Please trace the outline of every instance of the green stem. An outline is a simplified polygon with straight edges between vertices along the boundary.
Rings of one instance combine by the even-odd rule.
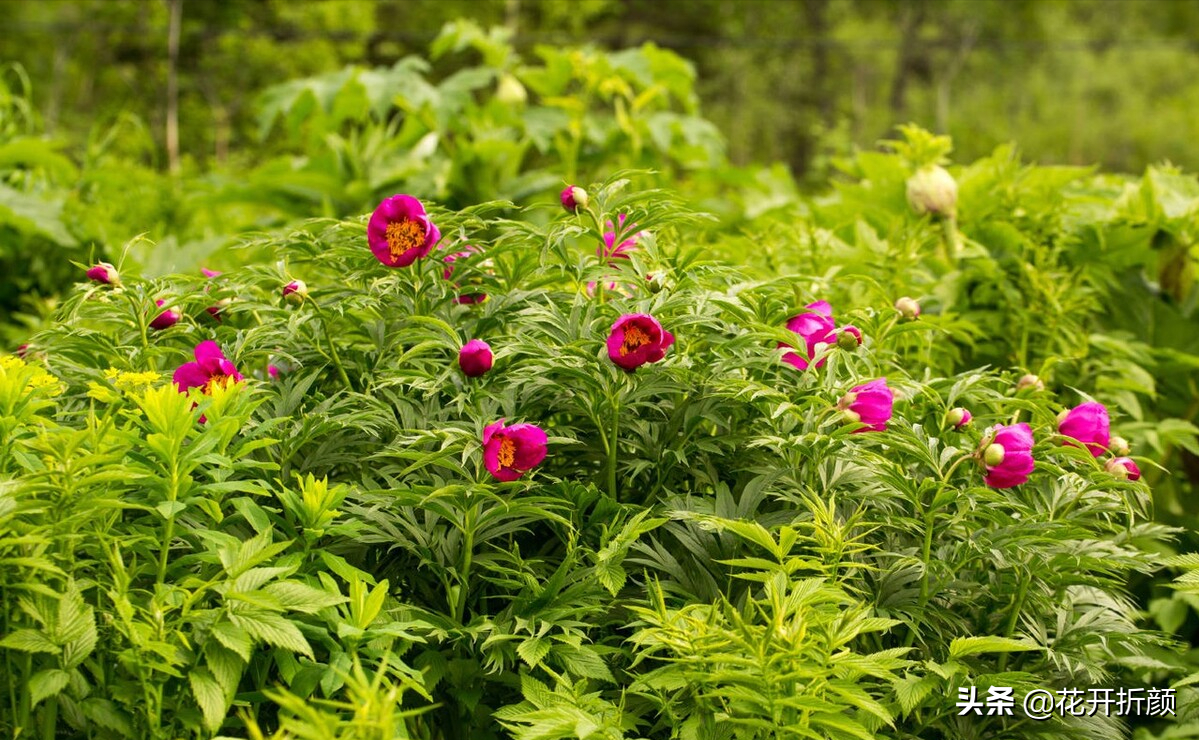
[[[608,468],[607,473],[609,494],[615,502],[619,502],[619,496],[617,485],[616,467],[618,452],[620,405],[619,390],[617,390],[612,397],[611,437],[608,446]]]
[[[958,237],[956,225],[956,217],[952,216],[948,216],[941,220],[942,232],[942,244],[947,262],[952,266],[955,266],[958,258]]]
[[[353,387],[345,370],[338,352],[336,344],[329,329],[329,325],[324,313],[319,304],[314,300],[311,301],[321,322],[323,332],[330,350],[330,356],[337,370],[341,380],[348,390],[353,390]]]
[[[160,547],[159,559],[157,573],[157,584],[161,585],[165,582],[167,565],[170,547],[174,532],[175,514],[173,508],[167,518],[162,541]],[[177,466],[173,461],[172,466],[170,485],[168,491],[168,502],[174,503],[178,496],[178,471]]]
[[[474,524],[474,506],[466,512],[463,527],[464,536],[463,551],[463,562],[460,572],[460,584],[458,598],[458,602],[456,606],[456,619],[460,624],[465,622],[465,612],[468,594],[468,585],[473,556]]]
[[[41,731],[42,740],[54,740],[56,733],[56,729],[58,710],[58,696],[55,695],[48,698],[45,702],[42,717],[42,733]]]
[[[1003,636],[1009,638],[1011,637],[1015,629],[1016,625],[1030,586],[1031,577],[1026,578],[1022,578],[1018,575],[1020,582],[1017,594],[1008,617]],[[1005,652],[1001,654],[998,665],[999,671],[1006,670],[1010,653]]]
[[[931,548],[935,525],[935,514],[934,505],[941,494],[948,484],[952,475],[963,462],[971,458],[967,455],[959,458],[941,475],[941,481],[924,509],[922,516],[924,527],[923,540],[921,552],[921,560],[922,566],[919,605],[920,610],[924,609],[929,599]],[[915,630],[910,630],[907,636],[905,646],[912,646],[915,636]]]

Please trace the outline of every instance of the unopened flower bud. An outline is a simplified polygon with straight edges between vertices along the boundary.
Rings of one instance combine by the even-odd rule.
[[[1107,471],[1119,480],[1124,480],[1137,481],[1141,476],[1141,472],[1135,462],[1131,459],[1127,457],[1122,456],[1110,459],[1104,467]]]
[[[920,316],[921,312],[921,305],[914,299],[908,296],[904,296],[895,301],[894,307],[905,320],[914,320]]]
[[[935,216],[950,217],[955,216],[958,191],[956,182],[947,170],[937,165],[929,165],[918,170],[906,183],[906,191],[908,202],[918,215],[931,214]]]
[[[969,425],[972,419],[971,413],[963,407],[956,407],[947,411],[946,419],[946,423],[952,426],[956,429],[960,429],[965,426]]]
[[[1114,436],[1110,438],[1109,449],[1110,451],[1117,456],[1126,456],[1130,453],[1131,449],[1130,443],[1125,438],[1118,436]]]
[[[1039,392],[1045,389],[1044,383],[1036,375],[1030,374],[1026,374],[1018,380],[1016,388],[1018,392],[1028,389],[1032,389]]]
[[[522,106],[528,101],[528,94],[523,84],[513,75],[509,73],[500,73],[494,98],[499,102],[509,106]]]
[[[841,349],[847,351],[852,351],[862,344],[862,335],[860,330],[856,326],[848,325],[839,330],[837,337],[837,346]]]
[[[985,448],[983,455],[984,464],[989,467],[995,467],[1001,465],[1005,459],[1006,453],[1005,448],[1000,444],[996,443],[992,443]]]
[[[664,286],[663,279],[660,275],[647,275],[646,278],[648,288],[651,293],[654,294],[661,292]]]
[[[472,339],[461,348],[458,360],[460,369],[469,377],[478,377],[489,371],[493,365],[493,354],[489,345],[484,341],[477,339]]]
[[[100,262],[86,271],[87,278],[99,283],[120,286],[121,282],[117,271],[113,265],[104,262]]]
[[[306,284],[301,280],[293,280],[284,286],[282,290],[282,294],[284,298],[291,302],[299,304],[308,296],[308,292]]]
[[[583,188],[576,186],[569,186],[560,193],[560,200],[562,205],[565,210],[571,213],[576,213],[579,208],[586,209],[589,203],[589,197],[587,192]]]

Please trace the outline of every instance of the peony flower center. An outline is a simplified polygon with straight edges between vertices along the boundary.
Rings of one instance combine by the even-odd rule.
[[[394,260],[398,260],[404,254],[412,249],[423,245],[425,240],[425,231],[421,224],[411,219],[389,223],[386,229],[385,236],[388,246],[390,257]]]
[[[506,468],[512,468],[514,460],[516,444],[509,438],[505,437],[501,439],[497,455],[497,459],[500,466]]]
[[[652,343],[649,335],[639,327],[635,326],[626,328],[620,350],[620,355],[623,357],[643,346]]]
[[[202,391],[205,395],[212,395],[213,390],[218,387],[222,389],[227,389],[229,385],[235,382],[233,376],[227,375],[214,375],[209,378]]]

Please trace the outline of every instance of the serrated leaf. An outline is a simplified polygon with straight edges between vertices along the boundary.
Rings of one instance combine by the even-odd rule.
[[[285,618],[277,614],[268,612],[251,612],[249,613],[234,613],[230,615],[233,622],[247,632],[251,637],[262,641],[271,646],[282,648],[313,659],[312,649],[297,627]]]
[[[31,706],[35,706],[45,699],[58,694],[67,686],[70,680],[69,672],[59,669],[47,669],[38,672],[29,679],[28,684]]]
[[[203,714],[205,727],[211,732],[215,732],[222,724],[228,710],[225,694],[216,680],[206,667],[198,667],[189,672],[188,679],[195,699]]]
[[[0,641],[0,647],[31,653],[48,653],[57,654],[61,653],[61,648],[46,637],[43,633],[30,629],[20,629]]]
[[[279,601],[282,606],[289,610],[304,613],[315,613],[321,609],[333,606],[348,601],[346,597],[329,593],[325,591],[294,581],[283,581],[269,584],[262,590]]]

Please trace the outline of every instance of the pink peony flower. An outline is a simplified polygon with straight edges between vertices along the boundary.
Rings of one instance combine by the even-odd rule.
[[[891,389],[887,386],[885,377],[854,387],[840,401],[838,406],[850,421],[863,423],[865,427],[855,430],[855,433],[870,431],[885,431],[888,422],[892,416],[894,395]]]
[[[225,298],[220,300],[219,300],[213,305],[206,308],[205,310],[213,319],[219,323],[223,323],[222,313],[232,302],[232,298]]]
[[[955,407],[948,412],[946,418],[947,423],[951,424],[958,431],[972,422],[972,414],[967,410],[961,407]]]
[[[87,278],[102,284],[120,285],[119,274],[113,265],[104,262],[100,262],[86,271]]]
[[[460,350],[458,358],[459,368],[469,377],[480,377],[493,367],[493,354],[489,345],[484,341],[477,339],[471,339]]]
[[[488,471],[496,478],[504,482],[518,480],[524,473],[540,464],[547,454],[547,436],[542,429],[534,425],[525,423],[505,426],[503,418],[485,428],[483,436],[484,463]]]
[[[215,387],[227,388],[231,384],[242,381],[243,377],[236,368],[223,354],[215,341],[207,340],[197,345],[194,350],[195,362],[186,363],[177,368],[173,376],[173,381],[181,393],[186,393],[192,388],[200,388],[205,395],[210,395]],[[206,422],[206,417],[202,415],[199,420],[202,424]]]
[[[1032,431],[1026,422],[1008,426],[998,425],[991,428],[985,436],[978,451],[987,474],[985,480],[986,485],[995,488],[1008,488],[1025,483],[1036,465],[1031,453],[1033,445]]]
[[[240,382],[244,378],[224,355],[215,341],[207,340],[197,345],[194,350],[195,361],[186,363],[177,368],[173,376],[173,381],[180,391],[185,392],[192,388],[201,388],[203,393],[210,394],[214,386],[225,387],[232,383]]]
[[[372,252],[381,263],[394,268],[410,266],[416,259],[426,256],[441,237],[440,232],[429,219],[421,202],[410,195],[398,194],[383,200],[373,213],[368,223],[367,232],[368,243]]]
[[[170,327],[177,323],[181,317],[179,313],[171,308],[167,308],[156,316],[148,325],[155,330],[162,330]],[[156,306],[163,307],[165,301],[161,299],[156,300]]]
[[[1110,442],[1110,421],[1107,409],[1103,404],[1096,402],[1087,402],[1065,412],[1059,417],[1058,432],[1063,435],[1083,443],[1094,457],[1098,457],[1106,450]],[[1075,446],[1073,442],[1068,441],[1064,444]]]
[[[828,346],[836,342],[836,330],[831,307],[826,301],[819,301],[807,305],[804,313],[792,317],[786,324],[788,329],[800,335],[804,340],[806,347],[806,356],[796,352],[790,352],[784,355],[783,360],[801,370],[807,370],[810,362],[823,348],[816,346],[822,344]],[[823,358],[815,366],[820,368],[824,363]],[[779,348],[786,347],[789,345],[780,343]]]
[[[617,258],[628,259],[628,252],[636,247],[638,238],[642,232],[637,232],[616,246],[617,231],[624,232],[624,226],[626,219],[626,214],[619,214],[618,219],[619,229],[615,229],[611,221],[606,224],[609,230],[604,233],[603,238],[604,244],[597,248],[597,255],[602,259],[613,259]],[[629,228],[635,228],[635,223]]]
[[[447,265],[443,275],[444,279],[450,280],[454,271],[453,263],[457,260],[467,258],[479,251],[476,247],[467,245],[464,250],[452,253],[446,256],[443,260]],[[480,303],[487,299],[487,295],[483,293],[470,293],[468,294],[460,294],[454,299],[456,303],[466,305]],[[459,284],[455,282],[454,287],[459,288]],[[478,281],[472,279],[473,283]]]
[[[268,364],[267,369],[267,373],[271,380],[276,380],[279,378],[280,372],[279,368],[273,364]]]
[[[283,297],[289,301],[296,303],[301,303],[308,295],[307,285],[301,280],[292,280],[283,287],[282,292]]]
[[[577,213],[578,208],[586,208],[589,201],[589,197],[586,191],[582,188],[575,186],[568,186],[560,193],[560,201],[564,209],[570,213]]]
[[[1142,476],[1138,466],[1131,458],[1122,456],[1111,459],[1107,462],[1105,469],[1117,479],[1122,480],[1136,481]]]
[[[201,270],[202,274],[207,278],[212,278],[218,276],[223,272],[212,270],[202,267]]]
[[[673,344],[675,338],[671,333],[663,329],[660,323],[653,317],[647,314],[624,314],[612,326],[607,342],[608,353],[611,360],[618,366],[630,372],[648,362],[657,362],[663,358],[666,350]]]

